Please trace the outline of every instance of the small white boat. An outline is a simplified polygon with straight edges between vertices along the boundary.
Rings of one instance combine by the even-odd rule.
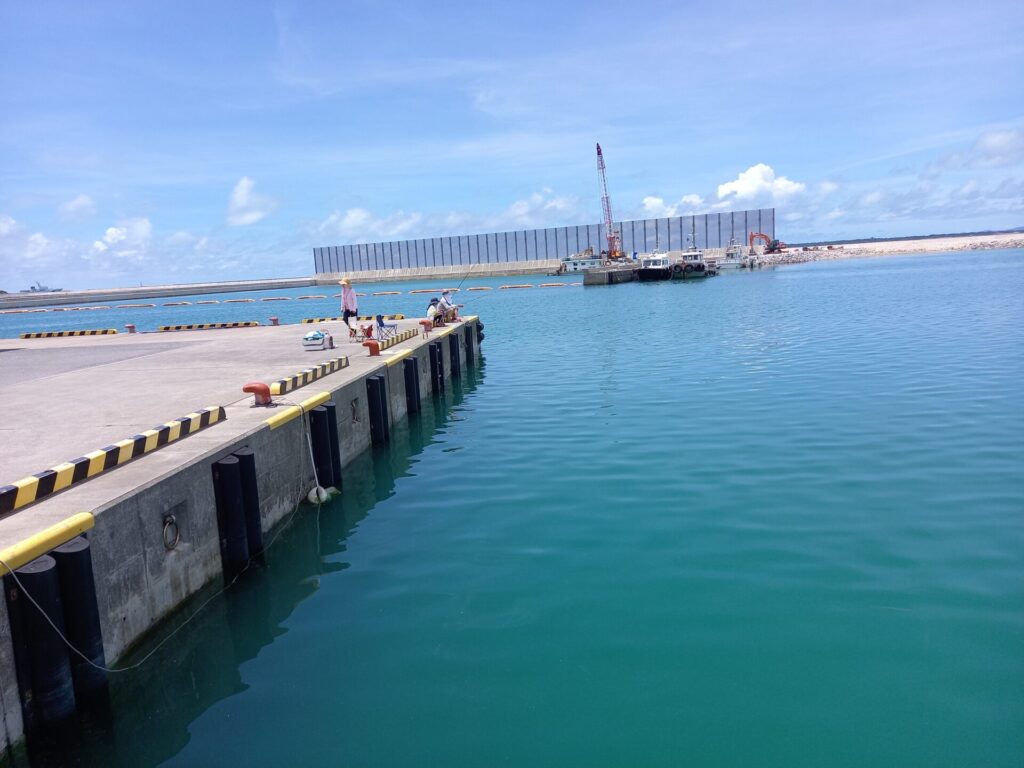
[[[707,277],[717,274],[717,269],[713,263],[706,260],[702,251],[694,246],[691,241],[690,247],[686,250],[682,251],[680,255],[671,266],[672,279],[693,279]]]
[[[562,258],[558,270],[549,274],[556,275],[578,272],[603,266],[604,262],[603,258],[595,256],[592,248],[588,248],[581,252],[567,256]]]
[[[723,258],[716,260],[716,267],[720,270],[727,270],[744,268],[748,265],[744,255],[744,250],[742,246],[735,241],[735,238],[731,238],[729,244],[725,250]]]
[[[640,264],[635,273],[639,281],[659,281],[672,279],[672,265],[667,253],[660,251],[656,251],[649,254],[642,255],[639,260]]]

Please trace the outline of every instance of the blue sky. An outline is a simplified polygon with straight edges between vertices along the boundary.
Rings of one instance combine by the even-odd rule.
[[[52,2],[0,3],[0,288],[15,290],[36,279],[70,288],[310,274],[313,246],[593,222],[601,218],[593,144],[603,143],[616,219],[775,205],[778,236],[792,241],[976,230],[1024,226],[1024,3],[995,1],[984,3],[625,3],[237,2]]]

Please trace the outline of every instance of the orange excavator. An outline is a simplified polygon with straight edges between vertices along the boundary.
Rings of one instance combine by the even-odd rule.
[[[749,244],[751,253],[753,253],[755,242],[760,239],[764,242],[765,248],[764,254],[770,254],[781,253],[785,251],[787,244],[777,239],[774,239],[763,233],[750,232],[749,237]]]

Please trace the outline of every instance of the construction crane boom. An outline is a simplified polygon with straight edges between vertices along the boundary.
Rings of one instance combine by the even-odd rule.
[[[596,146],[597,156],[597,165],[599,173],[604,224],[608,246],[608,258],[617,258],[620,254],[620,243],[619,234],[614,227],[611,205],[607,187],[606,168],[601,147],[599,142]]]

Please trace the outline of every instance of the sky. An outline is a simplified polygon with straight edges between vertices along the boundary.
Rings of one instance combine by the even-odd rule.
[[[1024,3],[992,0],[983,3],[659,2],[336,2],[36,1],[0,3],[0,289],[18,290],[39,279],[52,287],[78,288],[310,275],[316,246],[590,223],[602,219],[594,143],[603,144],[615,220],[775,206],[778,237],[791,242],[1024,227]]]

